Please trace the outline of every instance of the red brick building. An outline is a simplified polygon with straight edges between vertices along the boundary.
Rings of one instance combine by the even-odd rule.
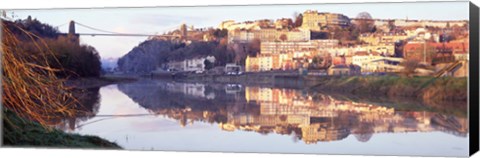
[[[421,42],[415,43],[409,43],[405,45],[403,50],[404,58],[409,59],[417,60],[421,62],[425,62],[431,65],[433,64],[451,62],[455,60],[456,54],[468,54],[468,42],[456,41],[457,42],[441,43],[428,42],[426,43]]]

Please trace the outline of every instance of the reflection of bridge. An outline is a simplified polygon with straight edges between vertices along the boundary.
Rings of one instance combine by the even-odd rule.
[[[84,124],[80,124],[76,126],[74,126],[76,127],[70,130],[73,130],[77,128],[84,127],[82,126],[88,125],[99,122],[103,121],[117,118],[134,117],[139,117],[152,116],[156,116],[157,114],[151,113],[149,113],[145,114],[119,114],[101,115],[95,115],[96,118],[102,118],[94,121],[88,122],[82,123]]]

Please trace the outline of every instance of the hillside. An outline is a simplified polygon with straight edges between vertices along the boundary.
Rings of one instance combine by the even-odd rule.
[[[156,69],[156,68],[161,62],[161,58],[162,54],[165,54],[172,51],[173,44],[171,42],[160,40],[148,40],[143,42],[134,48],[129,52],[118,60],[117,65],[118,63],[118,69],[123,72],[128,73],[147,73]]]
[[[180,61],[182,60],[205,56],[213,56],[217,59],[215,65],[218,66],[222,66],[234,60],[235,54],[232,49],[227,46],[226,42],[222,42],[212,41],[208,42],[198,41],[194,41],[190,44],[186,44],[182,42],[171,41],[155,39],[151,39],[141,43],[118,60],[118,67],[120,71],[130,74],[142,74],[151,72],[159,67],[164,68],[166,63],[173,61]]]

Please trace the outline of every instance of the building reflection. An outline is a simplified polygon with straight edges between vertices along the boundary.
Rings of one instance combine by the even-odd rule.
[[[219,85],[172,83],[157,83],[153,85],[137,84],[119,85],[119,89],[142,106],[157,115],[161,115],[178,120],[181,126],[187,126],[198,121],[216,124],[224,131],[250,131],[265,134],[274,133],[284,135],[289,135],[308,144],[312,143],[342,140],[352,134],[359,142],[366,142],[377,133],[433,132],[438,131],[466,138],[468,131],[468,123],[466,117],[456,116],[432,111],[408,109],[397,110],[391,106],[374,103],[350,101],[346,98],[338,99],[322,93],[289,89],[253,87],[243,87],[239,85]]]

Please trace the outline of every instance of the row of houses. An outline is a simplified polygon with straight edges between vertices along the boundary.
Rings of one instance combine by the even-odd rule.
[[[352,18],[350,23],[358,23],[362,21],[367,22],[373,23],[375,27],[379,27],[388,25],[392,25],[400,27],[438,27],[442,28],[454,26],[463,27],[467,25],[469,21],[463,20],[451,20],[447,21],[433,20],[421,20],[401,19],[370,19],[356,18]]]
[[[379,34],[363,34],[359,36],[359,40],[372,45],[387,44],[392,44],[398,41],[402,41],[407,39],[409,36],[405,33],[383,33]]]
[[[402,67],[398,65],[406,58],[410,59],[416,58],[426,64],[446,63],[458,60],[468,60],[468,42],[451,42],[442,40],[442,35],[452,26],[466,27],[466,21],[443,21],[390,19],[386,20],[378,19],[372,19],[369,15],[364,18],[349,19],[346,15],[308,10],[302,14],[303,18],[301,27],[294,29],[288,26],[293,22],[288,19],[280,19],[275,22],[267,20],[261,20],[253,22],[239,23],[232,21],[223,22],[221,27],[229,29],[228,34],[229,42],[238,43],[249,43],[256,39],[260,40],[260,51],[258,55],[246,57],[245,70],[249,72],[258,72],[276,70],[293,70],[312,67],[312,65],[332,65],[328,70],[328,74],[360,74],[365,73],[399,71]],[[384,27],[389,28],[388,33],[368,33],[360,35],[359,40],[363,42],[354,46],[342,44],[338,40],[332,39],[311,40],[311,32],[327,31],[332,27],[345,27],[365,21],[379,28]],[[420,50],[432,47],[430,54]],[[399,27],[392,31],[392,26]]]
[[[382,19],[360,18],[350,18],[342,14],[334,13],[323,12],[319,12],[315,10],[308,10],[302,13],[302,23],[301,28],[313,31],[322,31],[326,26],[333,27],[345,27],[351,24],[356,24],[360,23],[365,22],[372,24],[378,28],[391,25],[399,27],[436,27],[443,28],[456,26],[463,27],[467,25],[469,21],[463,20],[451,20],[447,21],[433,20],[412,20],[407,18],[405,19]],[[292,20],[287,18],[282,18],[275,21],[267,19],[257,20],[258,21],[236,22],[233,20],[228,20],[221,22],[218,26],[219,29],[226,29],[230,31],[238,29],[257,30],[264,28],[275,28],[280,29],[292,24]]]
[[[291,51],[283,53],[264,54],[260,54],[255,57],[247,56],[245,63],[245,71],[250,72],[256,72],[276,70],[295,70],[301,68],[306,68],[310,66],[308,65],[315,64],[321,65],[328,61],[324,60],[329,57],[328,53],[320,51],[312,50],[304,50],[302,51]]]
[[[314,40],[295,42],[290,41],[284,42],[261,42],[260,49],[260,53],[263,54],[271,54],[288,52],[302,50],[316,50],[337,47],[340,41],[333,39],[334,40],[330,40],[326,39],[328,40]]]
[[[247,43],[251,42],[256,39],[260,40],[262,42],[285,41],[309,41],[310,39],[310,30],[294,29],[295,30],[282,29],[270,28],[266,28],[268,29],[250,30],[238,30],[228,31],[228,43]]]
[[[371,62],[376,59],[386,58],[384,57],[394,55],[395,46],[393,44],[387,45],[388,44],[368,45],[359,45],[352,47],[338,45],[338,40],[311,40],[306,42],[262,42],[260,54],[254,57],[251,56],[247,57],[246,61],[245,70],[248,72],[257,72],[275,70],[293,70],[301,68],[306,68],[312,65],[317,65],[326,66],[328,61],[334,59],[334,65],[342,64],[346,65],[355,64],[362,66],[373,63],[366,63],[364,58],[373,58],[368,61]],[[369,66],[369,68],[364,68],[363,72],[370,72],[379,71],[380,68],[370,68],[375,66]],[[335,59],[340,57],[349,60],[349,62],[335,62]],[[353,58],[355,62],[351,62]],[[382,62],[378,62],[379,65]]]

